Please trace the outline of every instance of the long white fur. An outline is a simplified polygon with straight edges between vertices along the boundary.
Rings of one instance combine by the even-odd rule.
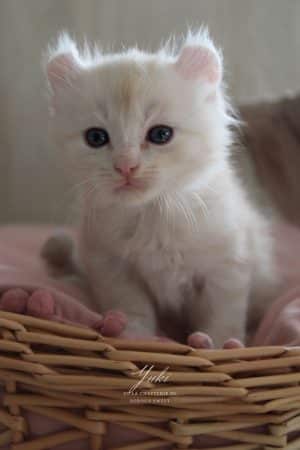
[[[227,339],[233,336],[244,341],[248,306],[251,317],[259,317],[272,298],[276,283],[272,244],[268,222],[250,203],[230,162],[232,135],[231,129],[235,122],[225,97],[222,79],[222,57],[205,31],[188,34],[180,48],[166,46],[155,53],[146,53],[135,48],[116,54],[103,54],[99,51],[79,51],[75,43],[64,34],[48,55],[47,68],[53,114],[51,120],[62,164],[71,174],[81,193],[79,259],[94,292],[94,307],[101,311],[118,308],[129,316],[129,332],[143,336],[156,334],[160,317],[178,315],[183,332],[201,331],[210,335],[218,347]],[[122,177],[113,168],[113,164],[124,160],[141,165],[135,176],[141,187],[137,191],[115,192]],[[106,128],[111,138],[111,146],[94,150],[86,145],[82,131],[93,126]],[[147,130],[155,124],[166,124],[174,128],[174,137],[166,146],[156,146],[145,141]]]

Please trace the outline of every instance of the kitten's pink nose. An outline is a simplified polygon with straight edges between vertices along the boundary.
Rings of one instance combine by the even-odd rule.
[[[129,163],[123,162],[121,162],[114,165],[114,169],[119,173],[124,176],[127,177],[131,176],[139,167],[139,164]]]

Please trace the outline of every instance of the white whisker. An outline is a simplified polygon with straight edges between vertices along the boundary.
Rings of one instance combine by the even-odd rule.
[[[189,204],[189,202],[185,200],[181,195],[176,194],[176,197],[177,207],[179,207],[183,214],[185,218],[187,223],[192,230],[195,231],[197,230],[197,220],[195,216],[194,212]]]
[[[208,206],[199,193],[195,192],[193,192],[193,195],[196,200],[199,204],[201,210],[205,218],[206,219],[207,219],[210,213],[209,212]]]

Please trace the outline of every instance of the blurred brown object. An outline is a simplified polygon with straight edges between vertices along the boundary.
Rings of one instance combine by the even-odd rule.
[[[264,102],[241,106],[240,113],[245,125],[242,129],[242,141],[253,163],[254,170],[262,188],[266,190],[275,206],[287,220],[300,226],[300,95],[292,97],[287,97],[275,102]]]

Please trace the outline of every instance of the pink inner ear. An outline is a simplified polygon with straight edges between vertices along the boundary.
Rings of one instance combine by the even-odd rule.
[[[48,63],[47,68],[47,73],[48,79],[53,90],[66,86],[70,80],[75,78],[78,71],[78,65],[74,58],[71,54],[62,54],[55,57]]]
[[[189,80],[203,79],[210,83],[215,84],[220,80],[221,76],[221,69],[220,64],[217,57],[212,50],[205,47],[185,47],[182,51],[176,64],[176,68],[183,78]]]

